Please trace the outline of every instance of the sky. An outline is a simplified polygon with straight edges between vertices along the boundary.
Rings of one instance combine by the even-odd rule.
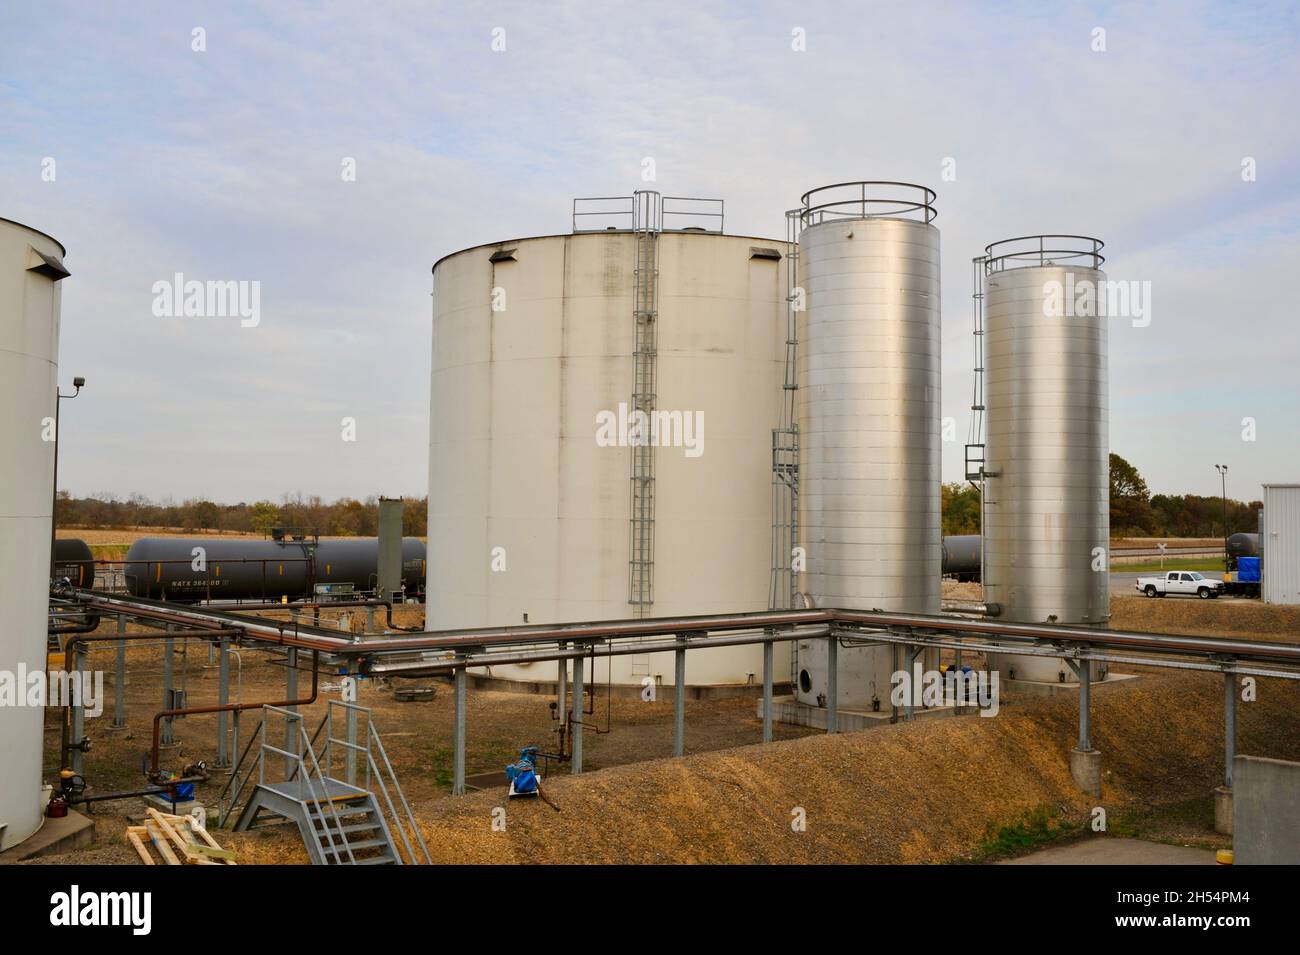
[[[724,197],[729,233],[784,237],[784,213],[811,187],[852,179],[903,180],[935,188],[942,237],[943,415],[955,419],[957,440],[944,443],[943,478],[960,481],[971,393],[971,258],[1001,237],[1062,232],[1104,238],[1110,279],[1151,284],[1149,324],[1113,318],[1110,329],[1111,443],[1159,493],[1220,493],[1215,463],[1229,464],[1228,495],[1257,500],[1261,484],[1300,481],[1300,321],[1290,283],[1300,264],[1300,6],[1282,3],[674,3],[283,3],[6,3],[0,42],[0,215],[52,234],[67,247],[60,368],[65,392],[76,374],[88,379],[81,398],[63,405],[59,485],[75,494],[257,501],[297,492],[328,498],[426,493],[431,264],[445,254],[483,242],[568,231],[572,197],[631,194],[650,156],[663,194]],[[260,282],[257,325],[232,317],[179,318],[155,315],[155,282],[187,279]],[[355,441],[339,440],[342,418],[355,419]]]

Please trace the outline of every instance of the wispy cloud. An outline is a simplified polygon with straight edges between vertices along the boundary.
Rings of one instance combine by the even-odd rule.
[[[644,156],[654,156],[664,192],[726,197],[729,231],[782,236],[782,214],[806,188],[842,179],[899,177],[938,189],[944,256],[944,412],[964,426],[970,386],[969,259],[994,239],[1031,232],[1072,231],[1105,238],[1113,276],[1152,282],[1155,315],[1149,329],[1115,328],[1112,337],[1112,443],[1162,491],[1214,491],[1214,460],[1235,460],[1243,498],[1262,480],[1294,479],[1300,461],[1291,272],[1300,255],[1299,127],[1288,121],[1300,83],[1296,12],[1290,5],[1169,4],[1050,7],[1039,4],[753,4],[739,10],[722,6],[311,4],[137,5],[48,4],[9,10],[0,46],[0,213],[49,231],[67,244],[74,277],[65,287],[63,368],[91,380],[85,399],[67,414],[60,482],[75,490],[254,498],[300,487],[319,494],[422,493],[426,469],[430,264],[445,253],[488,240],[565,230],[572,195],[631,192]],[[151,284],[180,271],[190,278],[261,281],[261,325],[154,318]],[[1251,413],[1260,419],[1259,442],[1243,446],[1234,422]],[[358,418],[357,444],[336,440],[341,416]],[[961,448],[945,447],[945,476],[960,477]],[[57,159],[57,181],[40,181],[44,156]],[[1239,164],[1256,159],[1258,181],[1242,182]],[[206,53],[191,50],[191,30],[206,29]],[[356,159],[357,182],[340,179],[344,158]],[[807,52],[790,49],[793,29],[806,31]],[[956,160],[957,180],[940,181],[944,159]],[[506,52],[490,49],[496,27],[505,28]],[[1093,29],[1106,30],[1106,52],[1092,50]]]

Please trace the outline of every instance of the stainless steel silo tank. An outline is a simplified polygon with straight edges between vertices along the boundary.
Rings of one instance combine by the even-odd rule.
[[[986,430],[984,504],[985,550],[984,601],[1000,605],[1000,620],[1103,626],[1109,618],[1109,475],[1106,284],[1100,240],[1075,236],[1034,236],[995,243],[986,248],[984,301]],[[991,654],[989,664],[1007,678],[1047,682],[1073,682],[1074,674],[1057,659]]]
[[[807,306],[799,324],[800,528],[808,564],[800,586],[816,607],[939,612],[941,568],[940,474],[940,240],[931,190],[903,183],[844,183],[815,190],[804,195],[798,273]],[[844,707],[869,707],[875,698],[888,708],[890,676],[896,669],[892,645],[840,649],[836,701]],[[801,703],[825,705],[827,647],[823,640],[799,644],[795,692]]]
[[[25,226],[0,218],[0,408],[0,445],[5,449],[0,471],[0,671],[12,674],[45,671],[48,592],[50,571],[54,446],[51,429],[55,414],[60,310],[60,281],[68,274],[61,261],[66,251],[55,239]],[[0,850],[24,840],[40,827],[44,809],[41,799],[44,709],[36,705],[8,706],[0,716]]]

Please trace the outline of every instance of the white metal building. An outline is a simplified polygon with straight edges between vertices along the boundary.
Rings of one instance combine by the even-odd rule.
[[[1262,567],[1262,595],[1264,602],[1278,604],[1300,604],[1300,484],[1270,484],[1263,486],[1263,523],[1261,545]]]

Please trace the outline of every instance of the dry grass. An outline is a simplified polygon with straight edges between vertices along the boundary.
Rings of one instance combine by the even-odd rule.
[[[1256,600],[1233,600],[1223,599],[1210,601],[1187,598],[1151,599],[1136,595],[1112,597],[1110,625],[1113,629],[1160,633],[1193,633],[1270,640],[1277,639],[1300,643],[1300,606],[1269,605]]]
[[[1081,821],[1097,803],[1114,812],[1206,794],[1216,783],[1222,757],[1221,718],[1213,705],[1220,683],[1211,676],[1178,673],[1097,689],[1095,740],[1107,767],[1103,798],[1097,802],[1077,792],[1065,761],[1075,733],[1075,704],[1066,698],[1032,705],[996,718],[937,719],[832,737],[824,736],[612,768],[598,774],[552,779],[546,789],[563,810],[557,814],[539,801],[506,802],[498,791],[422,806],[425,836],[437,862],[800,863],[941,863],[976,857],[993,829],[1012,825],[1042,808],[1063,820]],[[1264,700],[1244,714],[1242,750],[1300,757],[1300,698],[1294,686],[1269,686]],[[807,831],[793,832],[790,824],[797,806],[806,811]],[[492,831],[492,811],[505,804],[506,831]]]
[[[134,527],[128,528],[90,528],[60,527],[56,535],[61,539],[81,539],[92,547],[104,545],[129,545],[139,539],[146,537],[189,537],[230,539],[235,538],[261,539],[263,535],[231,531],[217,531],[187,532],[180,529],[170,528]]]
[[[1222,551],[1223,543],[1223,538],[1167,538],[1134,537],[1132,538],[1111,538],[1111,551],[1134,548],[1149,548],[1154,549],[1160,543],[1166,544],[1169,549],[1202,547],[1209,549],[1218,548]]]

